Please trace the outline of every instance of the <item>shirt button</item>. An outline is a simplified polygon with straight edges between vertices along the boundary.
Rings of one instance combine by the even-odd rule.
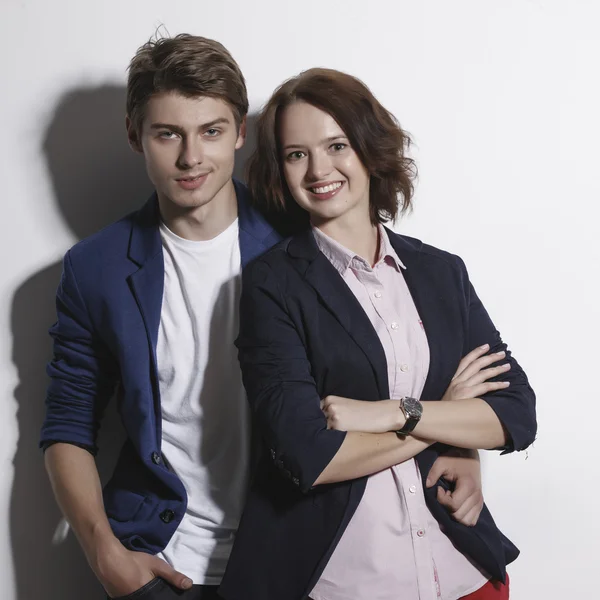
[[[376,291],[374,294],[375,298],[380,298],[382,297],[382,293],[380,291]]]
[[[396,330],[400,327],[399,326],[397,322],[392,322],[391,324],[391,328],[392,330]]]
[[[173,511],[169,509],[167,509],[162,512],[159,514],[161,520],[165,523],[170,523],[173,519],[175,515]]]
[[[151,456],[151,459],[154,464],[157,465],[161,464],[162,460],[162,459],[159,453],[157,452],[153,452]]]
[[[409,370],[409,366],[406,364],[402,364],[400,368],[401,371],[403,372],[407,372]]]
[[[424,537],[425,533],[426,532],[422,529],[419,529],[417,532],[417,536],[421,538]]]
[[[416,492],[416,486],[412,485],[409,487],[409,491],[411,494],[415,494]]]

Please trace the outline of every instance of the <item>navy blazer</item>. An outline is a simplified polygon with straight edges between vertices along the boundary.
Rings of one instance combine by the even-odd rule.
[[[113,476],[104,489],[104,504],[113,531],[127,548],[154,554],[164,549],[183,517],[187,504],[187,497],[183,484],[161,457],[161,416],[156,354],[164,281],[164,268],[157,197],[153,195],[143,208],[74,246],[65,255],[61,282],[57,294],[57,323],[50,329],[54,340],[54,358],[47,368],[51,381],[46,398],[47,408],[39,445],[45,447],[54,442],[65,442],[81,446],[95,453],[97,433],[103,411],[114,390],[118,388],[119,409],[127,436]],[[244,184],[234,181],[238,201],[239,237],[242,267],[282,239],[250,205],[248,192]]]
[[[345,438],[345,432],[328,430],[319,399],[331,394],[371,401],[389,398],[387,367],[384,352],[377,335],[362,307],[328,259],[319,251],[310,229],[286,240],[248,266],[243,275],[240,334],[237,342],[245,387],[254,416],[267,450],[256,472],[220,592],[226,600],[299,600],[309,595],[363,496],[368,477],[312,488],[312,484],[334,456]],[[407,268],[403,273],[423,323],[430,348],[430,366],[422,397],[431,400],[441,399],[462,357],[476,347],[489,342],[492,353],[507,349],[472,286],[462,259],[386,229],[394,249]],[[424,490],[428,507],[457,548],[494,577],[504,581],[506,564],[517,558],[518,549],[499,531],[485,506],[476,526],[470,528],[454,521],[436,499],[436,486]],[[505,427],[510,441],[504,451],[522,450],[532,443],[536,432],[535,397],[525,375],[510,352],[506,353],[512,369],[501,378],[510,381],[510,387],[484,397]],[[415,457],[424,482],[435,459],[447,446],[436,444]]]

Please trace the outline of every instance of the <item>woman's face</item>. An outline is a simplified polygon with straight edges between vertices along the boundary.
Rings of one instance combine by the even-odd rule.
[[[288,187],[296,202],[309,213],[313,224],[318,225],[334,221],[353,223],[357,219],[369,219],[369,174],[350,144],[346,135],[331,115],[305,102],[299,101],[284,108],[280,118],[280,141],[283,169]]]

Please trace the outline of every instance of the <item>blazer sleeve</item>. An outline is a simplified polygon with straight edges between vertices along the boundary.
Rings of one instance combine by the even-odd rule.
[[[309,492],[317,478],[336,454],[346,436],[345,432],[328,430],[326,420],[320,408],[320,397],[311,372],[311,365],[299,332],[288,312],[285,297],[269,264],[260,259],[248,265],[243,274],[240,320],[240,333],[236,342],[245,388],[256,423],[269,449],[271,457],[281,474],[292,481],[302,492]]]
[[[95,332],[83,298],[79,290],[69,251],[64,257],[62,275],[56,297],[57,320],[50,330],[50,334],[53,339],[53,357],[46,370],[51,380],[46,395],[46,412],[41,433],[40,446],[44,449],[57,442],[69,443],[86,449],[93,454],[97,453],[96,439],[102,414],[114,390],[118,375],[116,362],[106,346],[99,338]]]
[[[494,380],[510,381],[510,387],[487,394],[482,397],[494,411],[503,425],[508,435],[507,445],[501,449],[503,454],[526,449],[535,439],[537,430],[536,413],[536,396],[528,381],[527,376],[512,354],[496,329],[470,281],[463,260],[457,257],[462,275],[467,311],[467,330],[465,354],[477,347],[486,343],[490,344],[490,353],[506,351],[506,360],[512,365],[510,370]]]

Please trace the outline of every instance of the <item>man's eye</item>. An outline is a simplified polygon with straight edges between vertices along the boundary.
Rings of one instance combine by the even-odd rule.
[[[208,137],[214,137],[218,136],[220,132],[219,130],[214,128],[210,128],[205,132]]]
[[[159,136],[164,139],[173,139],[176,135],[176,133],[171,131],[164,131],[160,133]]]

